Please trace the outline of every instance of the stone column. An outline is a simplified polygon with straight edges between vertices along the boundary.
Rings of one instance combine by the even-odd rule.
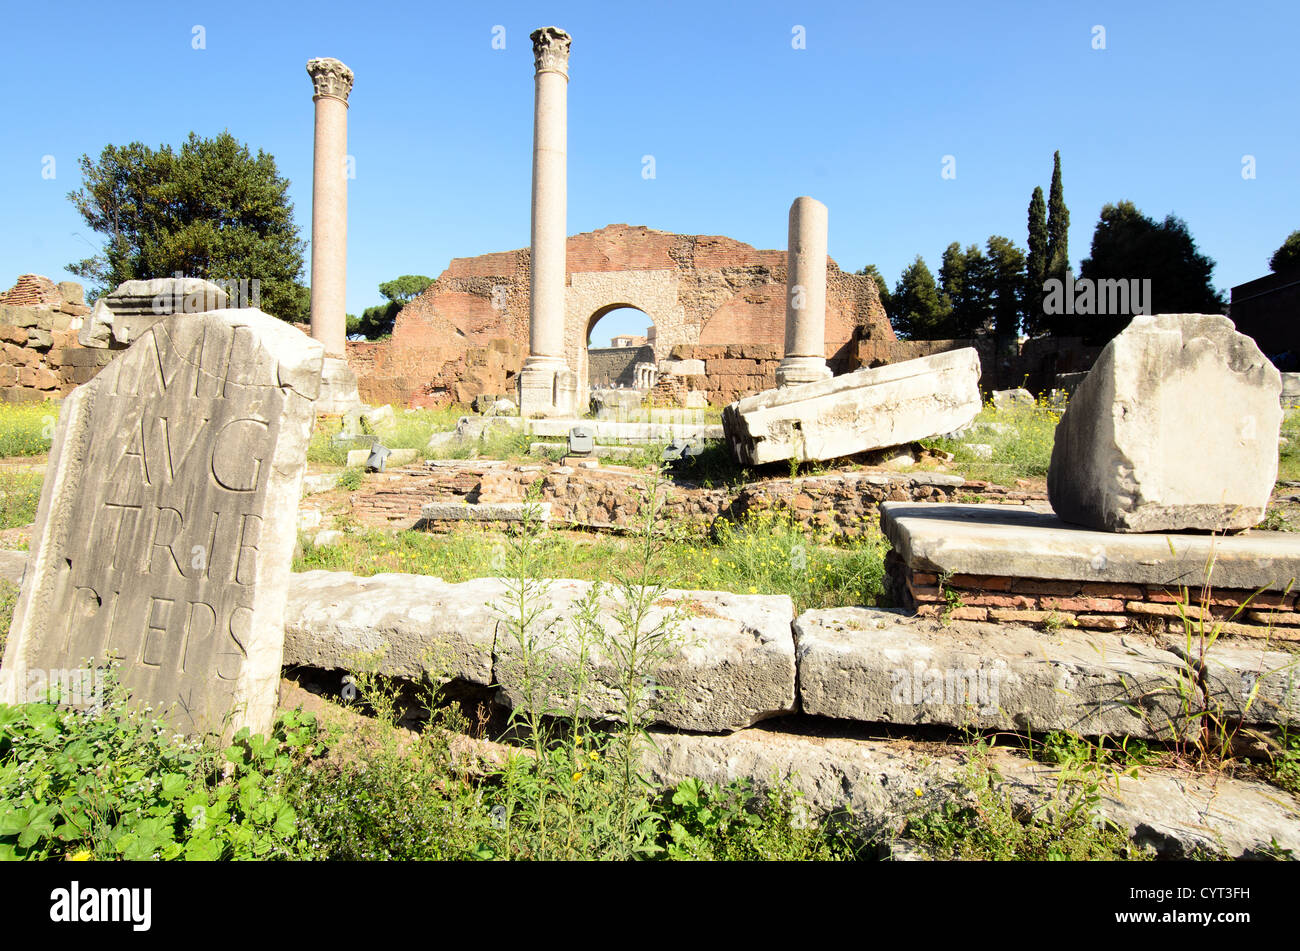
[[[576,415],[577,376],[567,365],[564,354],[567,217],[566,167],[568,62],[571,37],[556,27],[545,27],[531,33],[535,58],[535,123],[533,161],[530,285],[530,353],[520,373],[520,410],[523,417]]]
[[[346,65],[334,58],[311,59],[306,67],[314,87],[315,115],[311,266],[311,336],[325,346],[322,395],[317,405],[320,413],[344,412],[359,403],[355,377],[346,364],[346,297],[347,191],[346,165],[348,100],[355,75]]]
[[[789,213],[785,348],[785,355],[776,372],[778,386],[788,386],[814,382],[833,376],[825,360],[825,340],[828,208],[820,202],[807,196],[794,200]]]

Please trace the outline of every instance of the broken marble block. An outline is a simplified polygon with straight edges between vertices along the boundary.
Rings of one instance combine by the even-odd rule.
[[[723,411],[723,425],[730,450],[741,464],[750,465],[789,460],[808,461],[829,459],[902,444],[959,429],[974,420],[982,405],[978,385],[980,366],[976,350],[964,348],[876,368],[867,368],[817,382],[765,391],[732,404]]]
[[[1086,379],[1077,387],[1057,428],[1048,477],[1049,500],[1055,512],[1066,521],[1111,532],[1148,532],[1188,530],[1237,531],[1261,522],[1277,475],[1281,377],[1250,337],[1237,332],[1231,320],[1219,315],[1140,315],[1105,347]]]

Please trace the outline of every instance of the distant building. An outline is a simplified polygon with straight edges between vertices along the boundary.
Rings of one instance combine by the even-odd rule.
[[[649,342],[647,336],[635,335],[622,335],[611,338],[611,348],[615,348],[640,347],[644,346]]]
[[[1300,362],[1300,271],[1294,270],[1284,273],[1274,273],[1232,288],[1229,315],[1238,331],[1252,337],[1264,353],[1270,357],[1291,353],[1291,363]],[[1289,370],[1300,367],[1282,367]]]

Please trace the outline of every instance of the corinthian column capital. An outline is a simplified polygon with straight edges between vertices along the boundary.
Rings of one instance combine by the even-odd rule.
[[[530,35],[533,45],[536,73],[556,72],[568,79],[568,64],[571,41],[570,35],[556,27],[545,27],[534,31]]]
[[[325,97],[337,99],[346,104],[354,82],[354,74],[345,64],[335,58],[314,58],[305,65],[314,85],[314,99]]]

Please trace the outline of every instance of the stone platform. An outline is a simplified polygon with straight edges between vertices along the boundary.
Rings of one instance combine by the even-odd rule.
[[[1053,515],[1005,505],[882,503],[881,524],[894,549],[888,565],[889,586],[897,604],[916,607],[919,613],[968,620],[1043,622],[1051,618],[1089,628],[1115,630],[1137,624],[1182,629],[1184,615],[1222,625],[1222,633],[1300,640],[1300,616],[1296,581],[1300,576],[1300,535],[1255,530],[1231,536],[1187,533],[1123,534],[1096,531],[1067,523]]]

